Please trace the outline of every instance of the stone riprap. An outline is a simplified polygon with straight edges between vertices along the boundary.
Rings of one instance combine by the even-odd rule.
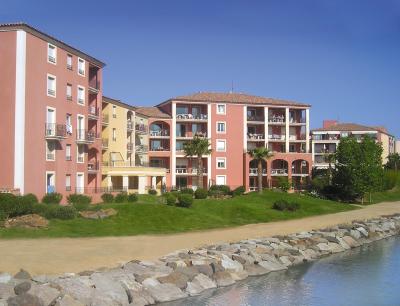
[[[340,252],[395,235],[400,234],[400,215],[395,215],[363,221],[355,221],[351,223],[308,232],[302,232],[285,236],[243,240],[235,243],[223,243],[193,250],[181,250],[167,255],[155,261],[132,261],[114,269],[102,269],[98,271],[85,271],[77,274],[69,273],[59,276],[37,275],[32,277],[27,271],[22,270],[14,276],[0,272],[0,305],[61,306],[146,305],[175,300],[200,294],[206,290],[231,285],[250,276],[256,276],[287,269],[291,266],[314,260],[327,255]]]

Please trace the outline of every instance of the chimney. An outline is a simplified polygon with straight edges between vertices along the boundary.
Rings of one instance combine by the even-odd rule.
[[[338,124],[338,121],[336,120],[323,120],[323,128],[329,128],[334,126]]]

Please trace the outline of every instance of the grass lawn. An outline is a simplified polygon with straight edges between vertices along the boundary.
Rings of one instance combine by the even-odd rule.
[[[263,194],[254,193],[224,200],[209,199],[205,200],[195,200],[191,208],[182,208],[170,206],[161,203],[161,198],[147,195],[139,197],[139,201],[135,203],[123,204],[98,205],[97,207],[106,208],[111,207],[118,210],[118,215],[104,220],[91,220],[79,218],[72,220],[51,220],[47,230],[8,229],[0,228],[0,238],[26,238],[49,237],[84,237],[107,236],[123,236],[143,234],[162,234],[236,226],[248,224],[299,218],[316,215],[326,214],[357,209],[352,205],[318,199],[303,195],[295,194],[289,194],[265,190]],[[280,199],[298,202],[301,206],[297,212],[283,212],[272,209],[273,202]]]

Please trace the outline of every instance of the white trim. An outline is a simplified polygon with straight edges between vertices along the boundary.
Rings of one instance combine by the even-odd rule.
[[[76,163],[79,164],[84,164],[85,162],[85,156],[84,145],[82,144],[77,144],[76,149]],[[83,161],[80,162],[79,159],[80,155],[79,152],[79,148],[81,147],[83,148],[83,152],[82,157],[83,157]]]
[[[227,128],[227,126],[226,121],[217,121],[216,124],[216,133],[219,134],[226,134]],[[218,131],[218,125],[220,124],[224,124],[224,131]]]
[[[212,107],[211,103],[208,103],[207,106],[207,134],[210,139],[212,139]],[[209,186],[212,179],[212,153],[207,156],[207,181],[207,188]],[[212,143],[210,140],[210,144],[209,148],[212,149]]]
[[[77,104],[83,106],[86,104],[86,91],[85,87],[81,85],[77,85]],[[81,88],[83,91],[83,103],[80,103],[79,101],[80,97],[79,92]]]
[[[75,183],[76,193],[80,193],[78,189],[79,188],[80,188],[84,189],[85,187],[85,173],[83,172],[76,172],[76,176],[75,179],[76,179]],[[78,186],[78,176],[79,176],[82,175],[83,179],[83,186]],[[80,192],[83,193],[85,192]]]
[[[176,103],[172,101],[172,107],[171,105],[172,110],[172,114],[171,133],[171,156],[172,154],[171,161],[171,184],[172,186],[176,186]]]
[[[26,32],[18,29],[16,37],[16,68],[15,91],[15,114],[14,137],[14,188],[19,188],[21,193],[24,194],[25,164],[25,101],[26,79]]]
[[[53,162],[57,161],[56,160],[56,154],[55,150],[56,152],[55,146],[56,148],[54,140],[47,140],[45,141],[46,143],[46,148],[45,152],[46,156],[46,161]],[[48,159],[48,145],[49,143],[53,143],[54,147],[53,154],[54,152],[54,159]]]
[[[290,134],[289,123],[289,107],[286,107],[285,110],[285,153],[289,153],[289,138]]]
[[[222,103],[218,103],[216,106],[216,113],[220,115],[226,115],[226,104]],[[219,112],[219,106],[223,106],[224,108],[224,112]]]
[[[226,157],[216,157],[216,169],[227,169],[227,161]],[[220,162],[222,160],[224,164],[224,167],[218,167],[218,162]]]
[[[56,65],[57,63],[57,47],[54,45],[50,43],[48,43],[47,50],[47,62],[51,64]],[[49,53],[50,47],[53,47],[55,51],[55,58],[54,56],[55,62],[50,61],[49,58],[50,57]]]
[[[216,139],[215,147],[215,151],[218,152],[226,152],[227,146],[226,148],[227,144],[226,139]],[[224,150],[218,150],[218,146],[217,144],[219,141],[224,142],[225,146],[224,144]]]
[[[77,67],[77,72],[79,76],[85,77],[86,73],[86,61],[83,59],[79,57],[78,56]],[[83,72],[85,73],[81,74],[79,70],[79,64],[81,60],[83,63],[83,68],[84,66]]]
[[[46,94],[49,97],[56,98],[57,94],[57,80],[56,76],[51,74],[47,73],[46,84],[46,89],[47,87]],[[54,95],[50,95],[49,92],[49,84],[48,80],[49,82],[49,77],[54,79],[55,86],[54,90],[55,94]]]
[[[47,178],[48,174],[53,174],[54,176],[54,192],[56,192],[56,172],[54,171],[46,171],[45,174],[45,191],[46,195],[48,193],[47,184]]]
[[[269,118],[268,120],[269,113],[269,109],[270,108],[266,107],[264,109],[264,132],[265,144],[264,142],[265,148],[268,148],[269,132]]]
[[[224,184],[222,185],[227,185],[227,176],[225,175],[216,175],[216,180],[215,181],[216,185],[220,185],[216,183],[218,182],[217,181],[218,177],[224,177]]]
[[[306,153],[310,153],[310,122],[310,118],[309,109],[307,109],[305,110],[306,124],[306,132],[305,130],[306,138]]]

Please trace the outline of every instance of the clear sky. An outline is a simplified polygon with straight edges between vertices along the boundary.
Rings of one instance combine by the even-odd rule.
[[[400,137],[400,0],[341,0],[211,1],[205,0],[89,1],[0,0],[0,23],[24,21],[82,50],[107,63],[104,73],[104,94],[134,105],[153,105],[175,96],[202,91],[230,91],[233,82],[234,91],[276,98],[288,99],[312,104],[312,127],[321,126],[323,118],[372,125],[384,125],[395,135]]]

